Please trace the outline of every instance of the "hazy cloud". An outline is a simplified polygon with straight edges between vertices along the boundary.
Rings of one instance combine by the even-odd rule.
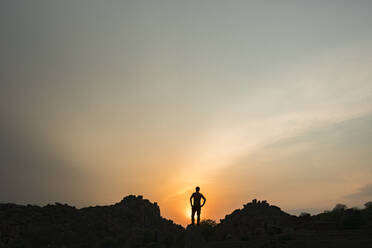
[[[7,202],[43,204],[51,202],[58,201],[73,203],[82,203],[86,198],[87,174],[84,173],[70,162],[54,151],[52,147],[39,138],[35,138],[27,128],[18,128],[19,123],[13,123],[9,120],[0,124],[0,202]]]
[[[352,199],[357,199],[370,197],[372,200],[372,184],[367,184],[362,187],[357,191],[354,193],[348,195],[345,197]]]

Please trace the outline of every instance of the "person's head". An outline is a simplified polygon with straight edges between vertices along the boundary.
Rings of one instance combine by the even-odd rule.
[[[196,188],[196,192],[199,192],[200,191],[200,187],[198,185]]]

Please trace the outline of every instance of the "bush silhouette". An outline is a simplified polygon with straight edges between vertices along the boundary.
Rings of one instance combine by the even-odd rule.
[[[372,201],[368,201],[370,202],[366,202],[364,205],[366,209],[372,209]]]
[[[332,211],[345,211],[347,208],[348,207],[344,204],[336,204],[336,205],[333,209]]]
[[[202,234],[207,241],[211,239],[214,236],[215,232],[215,228],[217,225],[216,221],[209,219],[205,219],[207,220],[202,220],[200,224],[200,227]]]

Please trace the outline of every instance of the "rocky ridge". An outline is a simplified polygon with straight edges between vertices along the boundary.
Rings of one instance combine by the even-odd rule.
[[[286,213],[276,206],[270,204],[266,201],[253,201],[227,215],[218,224],[212,220],[203,220],[200,226],[189,226],[185,229],[169,220],[161,217],[159,206],[140,196],[129,195],[115,205],[90,207],[80,209],[64,204],[57,203],[42,207],[30,205],[25,206],[13,204],[0,204],[0,248],[26,247],[44,247],[67,248],[83,247],[126,248],[132,247],[163,248],[204,248],[228,247],[267,248],[328,247],[361,247],[369,248],[372,244],[372,202],[366,203],[364,209],[347,208],[340,203],[332,210],[314,216],[304,213],[297,217]]]
[[[124,198],[121,202],[108,206],[98,206],[79,209],[65,204],[56,203],[42,207],[30,205],[25,206],[13,204],[0,204],[0,247],[115,247],[140,247],[152,245],[155,247],[176,247],[178,242],[182,242],[182,236],[184,231],[183,227],[161,217],[159,207],[156,203],[152,203],[141,196],[130,195]]]

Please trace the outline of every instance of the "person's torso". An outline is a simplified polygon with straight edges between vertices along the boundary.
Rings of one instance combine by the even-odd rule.
[[[202,195],[201,193],[195,192],[194,194],[193,192],[194,206],[199,206],[201,205],[201,201]]]

